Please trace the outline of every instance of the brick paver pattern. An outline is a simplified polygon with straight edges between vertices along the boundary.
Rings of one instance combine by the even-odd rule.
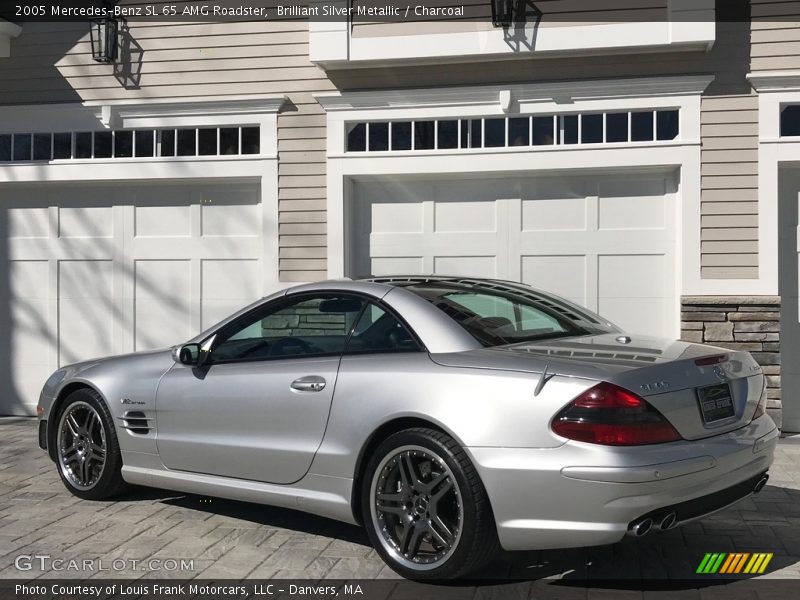
[[[177,578],[392,578],[397,577],[381,560],[360,528],[284,509],[144,488],[113,501],[83,501],[71,495],[60,481],[54,465],[37,446],[35,419],[0,419],[0,566],[0,578],[170,577]],[[766,573],[757,577],[790,578],[800,577],[800,444],[780,443],[768,486],[757,496],[706,519],[669,532],[653,534],[640,539],[627,538],[616,545],[595,548],[508,554],[500,557],[480,575],[487,578],[654,579],[695,579],[698,566],[707,553],[774,553]],[[156,572],[140,570],[82,572],[33,569],[21,572],[14,565],[17,556],[38,554],[69,560],[100,559],[108,566],[116,559],[193,559],[193,571]]]

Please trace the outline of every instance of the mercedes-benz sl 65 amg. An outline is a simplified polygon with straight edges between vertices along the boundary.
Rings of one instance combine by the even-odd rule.
[[[779,431],[765,410],[765,377],[748,352],[624,333],[601,317],[563,299],[517,283],[449,277],[388,277],[357,281],[333,281],[298,286],[263,299],[185,343],[169,349],[94,360],[61,368],[48,379],[41,394],[39,442],[52,458],[67,489],[84,499],[113,497],[132,484],[287,507],[364,526],[378,553],[399,574],[416,579],[457,578],[476,571],[502,548],[509,551],[599,545],[670,528],[706,516],[760,490],[766,483]]]

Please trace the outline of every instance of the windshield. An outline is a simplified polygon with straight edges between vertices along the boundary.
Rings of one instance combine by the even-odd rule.
[[[589,319],[587,314],[577,310],[568,303],[541,295],[533,291],[529,293],[513,289],[485,289],[463,284],[444,282],[415,283],[407,288],[428,300],[458,323],[483,345],[487,347],[541,340],[609,332],[612,328]]]

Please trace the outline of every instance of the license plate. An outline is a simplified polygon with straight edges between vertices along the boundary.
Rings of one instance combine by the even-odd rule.
[[[729,384],[725,383],[699,388],[696,390],[703,420],[706,424],[711,423],[735,416],[735,414]]]

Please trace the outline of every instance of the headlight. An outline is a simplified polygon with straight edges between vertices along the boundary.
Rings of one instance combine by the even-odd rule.
[[[44,386],[45,390],[51,389],[55,387],[65,378],[67,374],[67,370],[58,370],[49,377]]]

